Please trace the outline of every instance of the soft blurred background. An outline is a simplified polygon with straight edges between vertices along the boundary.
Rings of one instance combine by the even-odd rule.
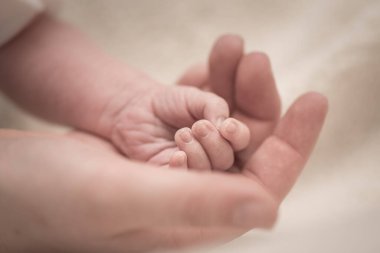
[[[258,253],[277,252],[380,252],[380,1],[356,0],[296,0],[292,1],[274,0],[198,0],[186,1],[164,0],[123,0],[84,0],[70,1],[61,1],[58,15],[90,35],[108,52],[130,64],[144,70],[160,81],[172,84],[189,65],[205,60],[213,41],[220,35],[226,33],[239,34],[246,40],[246,51],[258,50],[267,52],[272,60],[274,70],[285,109],[302,92],[310,90],[320,91],[329,97],[331,107],[327,122],[313,156],[297,184],[282,207],[279,221],[273,232],[253,231],[228,244],[206,252],[254,252]],[[5,99],[0,97],[0,127],[43,130],[50,129],[59,131],[59,127],[48,125],[22,113]]]

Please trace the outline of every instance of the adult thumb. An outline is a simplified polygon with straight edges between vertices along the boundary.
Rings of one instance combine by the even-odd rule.
[[[248,228],[261,227],[265,228],[273,226],[277,215],[277,203],[268,192],[253,180],[240,175],[209,173],[199,173],[191,171],[173,170],[153,167],[131,162],[127,169],[119,170],[118,175],[109,178],[107,189],[111,190],[108,195],[114,201],[108,201],[108,209],[112,214],[113,218],[121,222],[126,222],[125,226],[136,228],[147,227],[187,226],[198,227],[237,227]]]

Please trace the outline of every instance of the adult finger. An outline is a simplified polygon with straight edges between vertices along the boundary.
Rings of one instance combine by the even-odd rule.
[[[269,58],[263,53],[254,52],[243,56],[240,62],[237,73],[235,99],[237,108],[253,119],[265,121],[273,121],[277,120],[280,114],[280,100],[273,75],[271,70]]]
[[[91,199],[97,199],[97,222],[103,222],[104,227],[118,225],[112,229],[123,231],[127,229],[151,227],[184,226],[205,227],[239,227],[243,228],[264,227],[271,227],[276,219],[277,211],[277,203],[273,198],[261,185],[242,175],[236,175],[217,173],[199,173],[187,170],[173,170],[162,168],[158,169],[155,167],[129,162],[123,164],[117,168],[112,168],[105,170],[101,170],[96,183],[96,190]]]
[[[302,96],[294,102],[278,125],[273,135],[267,138],[254,154],[243,169],[243,173],[262,182],[279,200],[283,199],[293,185],[305,164],[315,144],[324,121],[327,111],[328,105],[325,97],[317,93],[309,93]]]
[[[234,104],[233,100],[234,96],[236,71],[237,71],[240,60],[243,56],[244,44],[242,38],[236,35],[224,35],[219,38],[215,43],[211,51],[209,58],[209,78],[207,82],[213,92],[225,99],[229,105],[232,111],[234,108]]]

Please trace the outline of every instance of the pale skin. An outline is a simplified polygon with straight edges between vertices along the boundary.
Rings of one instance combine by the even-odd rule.
[[[181,129],[176,132],[174,139],[179,150],[174,153],[169,163],[170,167],[181,168],[185,168],[207,170],[232,170],[236,169],[235,164],[235,158],[234,153],[238,151],[242,150],[248,146],[250,137],[250,133],[248,127],[241,122],[233,118],[229,118],[224,120],[216,126],[209,121],[205,120],[201,120],[197,121],[192,125],[191,129],[187,127]]]
[[[242,123],[233,119],[226,120],[229,116],[229,108],[224,99],[210,92],[205,92],[193,87],[163,85],[141,72],[133,69],[106,55],[79,32],[65,24],[45,16],[42,16],[13,42],[5,46],[3,58],[8,60],[3,65],[3,91],[15,101],[31,112],[50,120],[66,124],[101,136],[110,141],[123,153],[131,159],[148,162],[163,166],[167,165],[185,167],[200,170],[227,170],[232,166],[234,159],[234,152],[248,145],[249,129]],[[201,140],[213,143],[212,147],[195,139],[185,146],[182,138],[174,138],[176,130],[186,127],[194,127],[189,133],[199,137],[201,127],[210,127],[214,133]],[[225,134],[225,126],[219,132],[216,128],[217,124],[225,125],[233,120],[239,127],[234,135]],[[180,146],[183,152],[178,152]],[[220,149],[215,149],[216,144]],[[187,129],[182,129],[182,133]]]
[[[0,246],[8,252],[26,251],[35,252],[54,250],[64,252],[142,252],[152,250],[181,248],[185,246],[231,240],[253,228],[269,228],[275,223],[279,205],[293,185],[309,157],[323,123],[327,110],[327,100],[317,93],[306,94],[295,101],[280,120],[280,104],[268,59],[265,55],[256,53],[244,54],[241,38],[226,35],[217,42],[210,56],[210,69],[201,67],[190,70],[180,79],[180,83],[204,88],[224,98],[231,108],[231,115],[247,126],[252,134],[246,149],[238,151],[233,141],[223,134],[223,123],[227,131],[228,120],[224,120],[222,125],[218,125],[219,116],[215,118],[202,117],[219,127],[218,131],[235,151],[235,165],[240,173],[198,173],[194,171],[170,170],[132,161],[124,157],[107,142],[98,137],[80,133],[59,136],[47,134],[33,134],[6,130],[0,131],[0,232],[2,236]],[[145,75],[128,69],[118,62],[107,56],[81,36],[65,26],[64,33],[60,33],[61,24],[42,19],[33,27],[0,50],[0,81],[2,90],[20,104],[35,113],[48,119],[75,126],[99,135],[116,143],[112,136],[114,123],[111,119],[119,114],[118,108],[125,108],[124,83],[145,83],[148,88],[152,81]],[[70,96],[53,96],[59,90],[55,83],[64,84],[66,90],[73,90]],[[137,86],[129,85],[128,93],[138,94],[142,85]],[[91,97],[83,90],[77,89],[80,85],[90,85]],[[42,59],[48,56],[53,59],[46,65]],[[192,126],[192,134],[197,135],[196,126]],[[36,52],[36,45],[42,45],[41,50]],[[24,83],[40,84],[32,87]],[[99,115],[87,112],[104,112]],[[201,145],[207,151],[206,142]],[[66,44],[58,43],[67,39]],[[47,30],[51,36],[44,35]]]

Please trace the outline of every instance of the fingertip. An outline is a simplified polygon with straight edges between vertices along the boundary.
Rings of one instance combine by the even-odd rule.
[[[222,124],[220,128],[220,132],[222,136],[230,142],[234,150],[237,151],[241,150],[247,147],[249,143],[250,139],[250,131],[248,127],[243,123],[233,118],[227,118]]]
[[[263,71],[271,71],[272,67],[271,66],[271,62],[269,57],[266,53],[258,51],[253,51],[255,52],[248,53],[243,60],[252,62],[252,64],[254,64],[256,68],[254,71],[260,72]]]
[[[221,130],[226,133],[230,135],[231,135],[235,134],[238,130],[238,124],[235,119],[229,118],[222,123]]]
[[[237,103],[237,107],[249,115],[258,119],[268,121],[278,120],[281,112],[281,103],[273,74],[269,57],[265,53],[259,52],[253,52],[243,56],[239,64],[236,80],[236,91],[235,98]]]
[[[314,109],[312,108],[309,109],[312,110],[318,110],[320,115],[323,116],[327,113],[329,105],[329,103],[327,97],[320,93],[313,91],[311,92],[309,92],[300,97],[299,100],[302,99],[306,101],[308,101],[308,106],[314,107]]]
[[[203,138],[207,136],[210,132],[214,130],[214,127],[210,121],[202,119],[203,120],[199,120],[194,123],[191,128],[192,133],[198,138]]]
[[[169,162],[169,167],[172,168],[188,168],[187,161],[187,156],[185,152],[180,150],[179,151],[175,151]]]
[[[234,34],[224,34],[217,39],[214,46],[214,50],[220,50],[223,52],[230,52],[230,54],[225,56],[233,56],[242,54],[244,46],[244,41],[241,36]]]
[[[193,136],[190,128],[186,127],[179,129],[175,134],[174,138],[177,145],[180,146],[185,143],[189,143],[193,140]]]

